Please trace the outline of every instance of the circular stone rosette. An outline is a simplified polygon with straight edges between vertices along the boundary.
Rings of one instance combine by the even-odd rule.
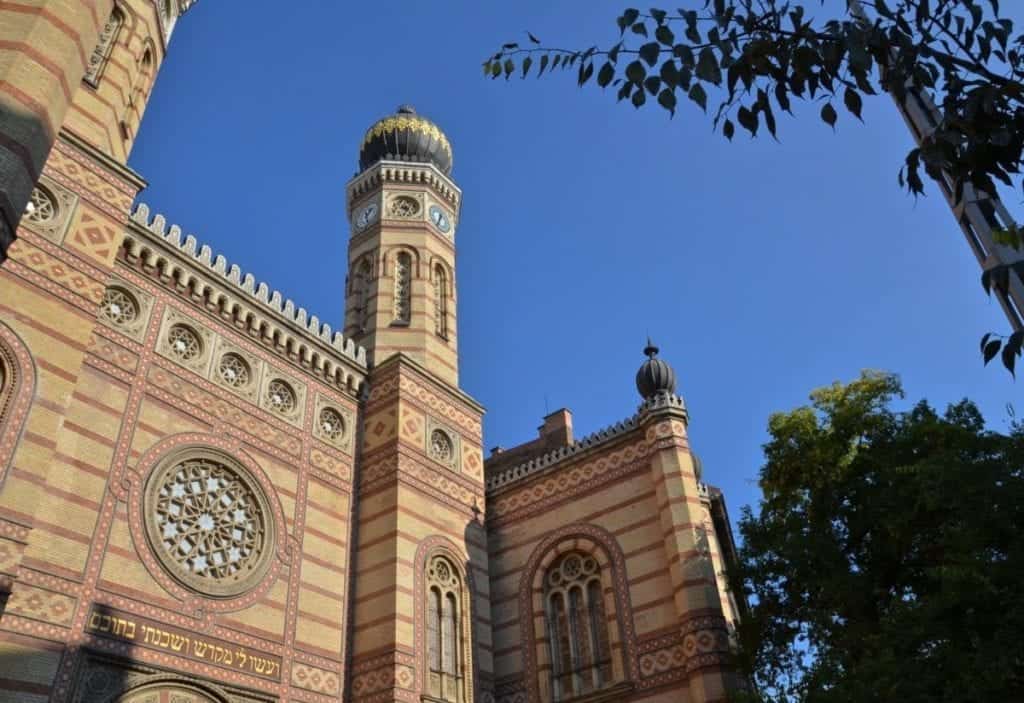
[[[283,517],[279,506],[269,498],[274,491],[262,471],[243,453],[239,444],[210,435],[188,434],[168,438],[146,453],[139,465],[141,477],[133,482],[130,513],[133,534],[144,539],[148,550],[140,555],[152,574],[170,591],[186,600],[209,599],[205,607],[215,610],[230,610],[250,605],[270,587],[278,572],[277,547],[284,544]]]

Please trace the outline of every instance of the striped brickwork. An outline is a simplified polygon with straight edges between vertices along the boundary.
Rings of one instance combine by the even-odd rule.
[[[643,417],[630,428],[522,479],[492,489],[488,496],[488,538],[497,701],[504,703],[551,701],[551,665],[542,599],[544,570],[560,555],[570,551],[593,555],[601,566],[613,664],[613,678],[621,687],[614,700],[718,700],[726,696],[723,668],[725,623],[734,619],[722,576],[721,549],[712,523],[708,496],[698,486],[686,437],[684,412],[667,408]]]
[[[362,173],[349,184],[349,215],[372,203],[377,204],[381,215],[363,230],[355,228],[349,244],[349,289],[346,301],[346,334],[368,349],[375,363],[381,363],[393,354],[402,353],[422,364],[443,381],[458,385],[457,287],[455,281],[455,222],[448,233],[441,233],[429,220],[429,207],[437,203],[448,212],[458,212],[461,194],[451,181],[427,164],[406,164],[392,168],[382,161]],[[406,324],[395,320],[396,260],[401,252],[408,254],[412,264],[411,287],[411,317]],[[434,276],[439,265],[445,272],[444,335],[437,334]],[[419,209],[413,216],[398,218],[389,212],[389,202],[398,197],[416,199]],[[368,296],[359,295],[350,287],[356,284],[354,272],[360,270],[364,261],[370,264],[370,283]],[[362,315],[356,308],[361,303],[369,307]],[[426,173],[436,180],[426,180]]]
[[[6,223],[0,230],[15,231],[33,188],[61,128],[85,72],[88,57],[113,6],[113,0],[11,0],[0,3],[0,218]],[[1,245],[5,237],[0,234],[0,259],[7,248]]]
[[[481,408],[467,396],[442,382],[410,357],[397,354],[373,371],[366,405],[359,481],[352,628],[352,697],[362,701],[417,701],[425,686],[424,590],[422,580],[427,559],[441,549],[462,572],[469,608],[465,641],[473,646],[464,652],[467,670],[475,672],[467,701],[491,694],[492,670],[487,542],[483,526],[484,497],[481,447]],[[456,439],[457,455],[451,463],[442,463],[429,455],[427,442],[432,428],[439,427]]]

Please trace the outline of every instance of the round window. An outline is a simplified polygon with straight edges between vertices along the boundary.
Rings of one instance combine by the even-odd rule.
[[[229,597],[236,596],[256,586],[269,569],[273,538],[273,520],[268,501],[257,481],[237,462],[215,450],[198,448],[177,453],[157,466],[148,480],[144,501],[144,519],[149,542],[164,568],[178,581],[189,588],[211,597]]]

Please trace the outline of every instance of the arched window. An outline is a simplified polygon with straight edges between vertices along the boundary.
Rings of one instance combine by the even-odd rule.
[[[436,334],[441,337],[447,338],[447,278],[444,267],[439,264],[435,266],[434,279],[434,307],[435,329]]]
[[[412,259],[408,252],[399,252],[395,258],[394,273],[394,318],[395,322],[408,323],[411,319],[411,293]]]
[[[125,140],[135,139],[146,102],[153,77],[153,57],[151,49],[147,47],[144,52],[139,64],[129,95],[126,119],[121,122]]]
[[[28,410],[35,392],[35,375],[29,350],[15,332],[0,321],[0,482],[2,482],[17,445],[17,439],[22,430],[28,415]]]
[[[366,330],[369,326],[369,301],[371,293],[371,266],[368,259],[363,259],[357,267],[353,278],[352,291],[355,303],[354,312],[354,322],[360,330]]]
[[[89,83],[95,87],[98,83],[112,51],[125,20],[124,14],[119,8],[115,7],[100,33],[97,44],[89,58],[84,78]]]
[[[599,564],[593,556],[576,553],[569,553],[554,563],[544,576],[545,616],[551,662],[551,688],[553,701],[561,701],[588,694],[612,683],[612,667],[607,624],[604,607]]]
[[[465,666],[463,654],[465,646],[462,622],[464,611],[462,600],[463,587],[459,572],[446,557],[438,555],[431,558],[427,565],[426,595],[427,641],[427,665],[428,669],[427,694],[440,700],[458,703],[464,700],[464,674]]]

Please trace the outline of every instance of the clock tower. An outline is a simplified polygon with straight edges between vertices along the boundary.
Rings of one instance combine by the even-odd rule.
[[[452,151],[447,137],[434,123],[417,114],[411,106],[401,106],[395,114],[379,120],[367,130],[360,148],[360,171],[347,185],[347,209],[351,230],[345,313],[345,334],[367,349],[372,364],[379,365],[394,354],[403,353],[454,387],[458,384],[455,277],[455,233],[462,193],[451,179]]]

